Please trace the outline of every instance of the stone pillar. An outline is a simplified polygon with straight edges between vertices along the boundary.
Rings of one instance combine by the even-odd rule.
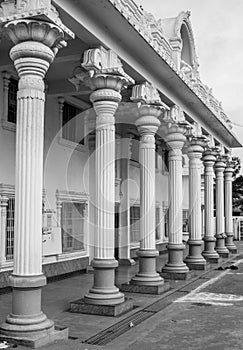
[[[216,239],[214,235],[214,175],[214,165],[216,160],[217,150],[216,148],[210,148],[205,151],[203,155],[203,159],[205,170],[204,174],[205,180],[205,228],[204,245],[204,249],[202,253],[206,260],[211,263],[218,263],[219,259],[219,256],[215,249],[215,245]]]
[[[92,79],[97,89],[91,94],[90,98],[96,113],[96,152],[95,156],[96,180],[96,209],[95,246],[94,257],[92,264],[94,271],[94,284],[85,298],[85,302],[91,304],[104,305],[108,304],[112,305],[124,302],[124,296],[114,284],[115,278],[114,271],[118,264],[114,257],[114,214],[115,192],[115,120],[114,115],[121,99],[120,91],[124,78],[117,76],[110,76],[100,75]]]
[[[162,274],[165,278],[178,279],[186,279],[188,275],[189,269],[183,261],[183,253],[185,246],[182,241],[182,175],[182,149],[186,140],[185,132],[187,128],[187,124],[183,122],[178,122],[177,124],[173,124],[168,129],[166,139],[169,149],[169,240],[167,248],[168,250],[168,261],[162,269]]]
[[[130,252],[130,198],[129,177],[130,160],[131,156],[131,151],[132,141],[128,134],[127,137],[122,138],[121,143],[121,160],[120,158],[121,164],[121,191],[120,214],[120,218],[119,247],[119,265],[135,265],[135,260],[131,259]]]
[[[189,211],[190,215],[189,232],[189,238],[188,242],[189,246],[189,252],[188,256],[184,260],[187,264],[189,268],[197,270],[204,270],[206,267],[206,261],[201,253],[202,243],[202,222],[201,199],[201,172],[202,164],[201,160],[202,156],[203,148],[205,145],[205,139],[202,135],[197,137],[192,137],[190,144],[188,148],[189,166]]]
[[[226,163],[226,167],[224,172],[225,186],[225,232],[227,236],[225,240],[225,244],[228,250],[233,253],[237,253],[237,249],[233,241],[233,231],[232,204],[232,177],[234,170],[234,162],[230,161]]]
[[[96,116],[96,137],[95,160],[95,175],[96,179],[95,188],[95,209],[94,258],[91,263],[94,270],[94,282],[92,287],[84,298],[84,302],[76,301],[71,303],[71,311],[105,315],[106,314],[114,316],[129,310],[133,307],[132,303],[125,300],[124,295],[115,285],[115,269],[118,265],[117,261],[114,257],[114,240],[115,230],[114,223],[115,199],[115,113],[121,100],[121,96],[120,92],[123,86],[135,82],[124,72],[120,58],[112,51],[101,46],[97,48],[89,49],[84,52],[82,66],[87,72],[80,68],[75,70],[75,78],[81,80],[90,87],[93,91],[90,96]]]
[[[226,166],[227,156],[219,156],[216,161],[215,163],[216,185],[216,248],[215,248],[218,254],[222,257],[228,257],[229,255],[229,251],[225,245],[225,239],[226,237],[225,230],[224,201],[224,171]]]
[[[139,151],[140,173],[140,229],[141,233],[140,240],[140,248],[137,254],[139,258],[139,272],[132,279],[131,283],[134,284],[148,286],[153,286],[162,285],[164,282],[161,276],[156,271],[156,258],[159,254],[156,249],[155,232],[155,149],[155,134],[160,124],[158,118],[162,111],[153,106],[143,105],[139,109],[139,114],[141,116],[137,119],[136,124],[140,137]]]
[[[64,33],[58,26],[45,22],[34,20],[16,20],[5,24],[6,32],[15,45],[10,52],[10,56],[13,61],[20,79],[17,97],[16,153],[15,214],[14,266],[13,273],[10,277],[10,284],[13,288],[12,305],[12,313],[6,317],[6,322],[0,326],[0,335],[12,338],[25,340],[25,344],[30,344],[35,347],[37,339],[43,338],[42,344],[51,340],[55,339],[54,323],[41,311],[41,289],[46,283],[46,279],[42,272],[42,196],[43,174],[43,150],[44,128],[44,111],[45,97],[43,80],[47,71],[55,56],[57,49],[64,37]]]

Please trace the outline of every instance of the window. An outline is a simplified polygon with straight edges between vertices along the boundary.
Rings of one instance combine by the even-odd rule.
[[[9,79],[8,92],[8,122],[15,123],[16,125],[17,109],[17,97],[18,85],[18,81],[12,78]]]
[[[164,210],[164,234],[167,239],[169,232],[169,208],[168,208]]]
[[[169,170],[169,150],[164,149],[162,152],[162,171],[164,172],[168,172]]]
[[[61,222],[62,232],[62,246],[63,252],[70,252],[84,249],[84,219],[85,203],[63,202],[62,207],[62,214],[61,212],[62,218]]]
[[[184,232],[188,232],[189,230],[189,210],[183,210],[183,211],[182,215],[183,213],[182,219],[183,217],[183,227],[182,231]]]
[[[77,129],[78,128],[77,121],[75,117],[82,112],[82,110],[72,105],[65,102],[64,102],[63,106],[62,119],[62,137],[67,140],[81,144],[84,144],[84,140],[83,138],[78,140],[76,135]]]
[[[156,240],[159,240],[160,238],[160,208],[156,208],[156,223],[155,236]]]
[[[10,198],[8,201],[7,209],[6,226],[6,260],[11,260],[13,259],[14,247],[14,222],[15,204],[15,200],[14,198]]]
[[[135,242],[139,242],[140,240],[140,207],[138,206],[133,206],[131,207],[130,208],[130,241],[134,243]]]

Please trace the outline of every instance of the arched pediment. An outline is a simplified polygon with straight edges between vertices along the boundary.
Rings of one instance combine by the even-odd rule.
[[[163,23],[165,34],[169,40],[173,48],[176,52],[180,51],[180,62],[179,66],[187,75],[187,71],[192,70],[194,74],[198,72],[198,60],[195,47],[194,37],[190,20],[190,11],[181,11],[177,17],[165,19]]]
[[[190,20],[190,12],[188,11],[184,11],[180,13],[176,19],[174,29],[174,37],[182,40],[181,60],[182,60],[191,66],[195,72],[198,68],[198,61],[196,53],[194,38],[194,37]]]

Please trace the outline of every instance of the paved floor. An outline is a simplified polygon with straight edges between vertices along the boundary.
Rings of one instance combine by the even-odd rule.
[[[158,296],[141,294],[127,294],[128,297],[132,297],[137,307],[128,314],[118,317],[108,317],[77,314],[68,312],[69,302],[81,298],[88,291],[92,284],[93,275],[91,273],[79,275],[58,281],[50,283],[43,289],[43,310],[57,325],[69,327],[69,334],[71,339],[43,347],[44,350],[85,349],[148,350],[162,349],[177,350],[181,349],[189,350],[193,349],[232,350],[243,349],[243,255],[232,256],[229,260],[224,262],[223,270],[218,270],[215,265],[210,272],[196,272],[193,278],[189,281],[175,281],[171,283],[172,289],[163,295]],[[129,268],[125,267],[119,268],[116,274],[116,280],[118,284],[130,280],[137,270],[137,265]],[[4,320],[11,307],[11,294],[0,295],[0,323]],[[83,342],[93,336],[111,327],[105,334],[107,341],[104,346],[91,345]],[[158,270],[163,266],[167,259],[167,255],[162,255],[158,260]],[[135,321],[138,314],[147,319],[140,323]],[[226,268],[236,264],[239,268],[234,270]],[[243,253],[243,244],[239,244],[239,248]],[[113,334],[115,339],[109,340]],[[25,349],[20,345],[18,349]]]

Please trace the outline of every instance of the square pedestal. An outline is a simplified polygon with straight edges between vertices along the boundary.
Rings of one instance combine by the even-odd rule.
[[[230,253],[235,254],[237,254],[238,253],[237,248],[228,248],[230,252]]]
[[[196,270],[205,271],[209,270],[210,266],[210,264],[208,263],[193,263],[187,262],[189,263],[186,263],[190,270]]]
[[[67,340],[68,338],[68,328],[60,328],[56,327],[54,331],[48,334],[43,334],[43,336],[39,335],[40,336],[18,337],[13,337],[4,335],[0,335],[0,340],[9,342],[9,343],[21,345],[26,347],[37,348],[38,348],[58,340]]]
[[[71,312],[88,314],[106,316],[119,316],[128,312],[132,310],[133,308],[133,302],[131,298],[125,298],[125,302],[115,305],[97,305],[89,304],[84,302],[84,299],[80,299],[72,302],[70,304],[70,310]]]
[[[145,285],[139,285],[130,283],[126,283],[122,284],[120,290],[123,292],[135,293],[150,294],[154,294],[158,295],[163,293],[169,290],[170,288],[170,284],[167,282],[163,283],[165,284],[155,286]]]
[[[208,263],[213,264],[217,264],[222,263],[222,259],[220,256],[219,258],[215,257],[204,257]]]
[[[119,266],[132,266],[136,264],[136,261],[133,259],[120,259],[118,260]]]
[[[194,272],[192,271],[188,271],[186,272],[181,273],[177,272],[161,272],[160,274],[164,279],[179,280],[188,280],[194,276]]]
[[[226,252],[227,253],[222,253],[218,252],[218,255],[219,253],[220,257],[225,258],[229,258],[229,256],[230,254]]]

